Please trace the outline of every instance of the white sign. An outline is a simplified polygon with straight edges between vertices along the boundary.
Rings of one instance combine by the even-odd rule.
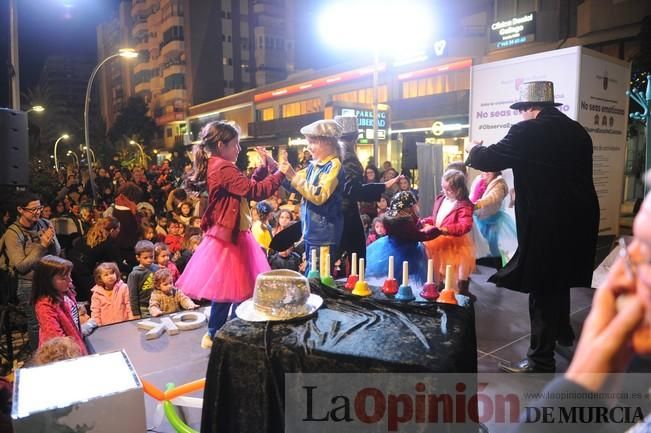
[[[166,317],[161,318],[159,323],[150,319],[139,321],[137,327],[148,331],[145,335],[146,340],[159,338],[165,331],[170,335],[175,335],[182,331],[197,329],[202,326],[206,321],[206,315],[197,311],[185,311]]]
[[[564,49],[474,66],[472,70],[470,122],[470,137],[474,140],[483,140],[487,144],[497,142],[505,136],[511,126],[521,120],[519,113],[508,107],[518,99],[518,88],[523,82],[545,80],[554,82],[555,101],[563,104],[557,108],[572,119],[580,121],[592,136],[594,147],[594,180],[599,198],[601,210],[600,234],[617,233],[623,177],[625,134],[611,131],[626,131],[626,115],[620,109],[627,106],[625,92],[628,81],[625,77],[627,66],[617,59],[603,56],[581,47],[573,47]],[[591,98],[602,98],[606,110],[615,110],[616,113],[608,113],[606,121],[611,132],[592,132],[584,117],[591,115],[593,123],[597,112],[590,112],[590,106],[579,115],[581,101],[594,104],[599,100]],[[599,86],[603,86],[604,73],[609,76],[609,88],[597,92]],[[511,169],[503,173],[509,185],[513,186]],[[609,124],[611,114],[613,118],[613,128]],[[620,170],[609,170],[619,164]],[[602,77],[601,81],[594,78],[598,75]]]

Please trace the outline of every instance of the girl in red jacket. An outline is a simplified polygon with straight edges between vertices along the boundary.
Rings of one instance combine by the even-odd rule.
[[[440,283],[445,271],[446,265],[453,265],[458,280],[457,285],[459,293],[474,299],[469,290],[469,276],[475,267],[475,248],[470,232],[472,228],[474,205],[470,202],[465,176],[461,171],[451,169],[445,172],[441,182],[442,193],[437,196],[434,203],[432,216],[421,222],[433,225],[440,229],[442,235],[425,243],[429,258],[434,260],[434,268],[439,271],[434,273],[435,282]]]
[[[262,149],[258,148],[263,164],[249,180],[235,165],[240,150],[238,126],[221,121],[208,123],[201,133],[201,144],[195,153],[194,173],[190,183],[193,188],[201,190],[207,187],[209,203],[202,218],[201,227],[205,234],[203,240],[190,260],[176,284],[185,294],[194,299],[207,299],[212,301],[208,330],[201,343],[203,348],[210,348],[215,332],[225,323],[230,308],[251,297],[257,275],[270,269],[264,253],[251,233],[252,220],[248,204],[250,200],[261,201],[272,195],[278,188],[290,166],[286,162],[281,164],[280,171],[276,171],[278,164]]]
[[[52,338],[60,336],[67,336],[73,339],[80,347],[83,355],[88,353],[83,340],[77,305],[71,279],[72,263],[57,256],[45,255],[36,265],[33,276],[32,302],[39,325],[39,347]]]

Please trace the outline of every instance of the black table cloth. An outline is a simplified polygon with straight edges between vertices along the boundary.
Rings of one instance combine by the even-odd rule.
[[[474,311],[471,305],[461,306],[433,303],[413,302],[405,304],[386,299],[380,293],[371,298],[358,298],[342,291],[311,283],[311,290],[324,298],[324,306],[310,317],[282,323],[251,323],[237,319],[229,322],[217,333],[210,357],[206,378],[201,428],[201,432],[284,432],[284,373],[476,373],[477,363]]]

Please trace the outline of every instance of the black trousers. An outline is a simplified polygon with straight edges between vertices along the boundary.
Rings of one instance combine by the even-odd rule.
[[[530,293],[529,298],[529,307],[531,334],[530,345],[527,354],[528,360],[533,366],[542,369],[555,369],[554,351],[557,339],[565,344],[570,343],[575,338],[570,323],[570,288],[560,288],[539,293]]]

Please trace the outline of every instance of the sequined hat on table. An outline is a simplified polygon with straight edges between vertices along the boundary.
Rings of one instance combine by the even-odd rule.
[[[508,108],[517,110],[524,109],[531,105],[550,106],[559,106],[563,104],[554,102],[554,86],[552,81],[534,81],[521,84],[519,88],[519,100]]]
[[[307,125],[300,129],[300,133],[306,136],[313,136],[335,138],[339,138],[342,133],[342,129],[340,125],[334,120],[329,119],[327,120],[319,120],[308,125]]]
[[[295,271],[281,269],[260,273],[256,279],[253,297],[240,304],[236,309],[237,316],[241,319],[253,322],[276,321],[284,321],[307,316],[315,312],[323,303],[323,299],[319,295],[311,294],[307,278]]]
[[[334,120],[341,126],[342,130],[341,135],[350,135],[354,134],[357,135],[359,134],[358,121],[356,116],[335,116]]]
[[[386,213],[387,216],[392,217],[397,217],[400,211],[408,209],[418,203],[415,197],[411,192],[407,191],[400,191],[393,196],[390,203],[388,211]]]

